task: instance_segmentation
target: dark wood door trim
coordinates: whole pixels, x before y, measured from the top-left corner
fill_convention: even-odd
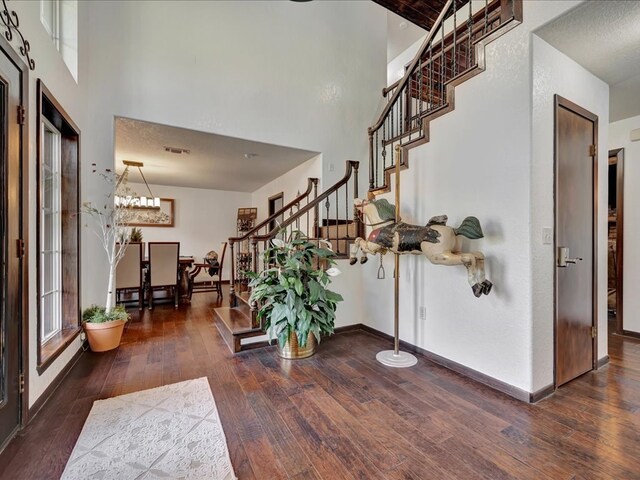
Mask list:
[[[81,291],[81,223],[77,214],[80,210],[81,186],[80,130],[41,79],[37,80],[37,98],[36,133],[37,150],[36,187],[37,191],[36,202],[36,282],[37,300],[36,304],[37,320],[37,371],[40,376],[59,357],[81,332],[81,309],[80,305]],[[71,215],[62,215],[62,242],[63,255],[71,266],[63,268],[62,281],[63,290],[62,307],[63,316],[62,331],[49,341],[45,349],[41,343],[40,328],[42,320],[42,315],[40,302],[41,288],[40,280],[41,276],[40,254],[41,248],[41,224],[40,211],[42,203],[40,192],[41,183],[40,170],[42,162],[41,153],[41,134],[40,127],[44,117],[59,130],[62,136],[61,169],[65,181],[61,187],[62,197],[62,212],[69,212]]]
[[[24,123],[20,125],[20,156],[21,194],[19,211],[21,236],[24,243],[24,254],[21,260],[21,271],[22,277],[21,286],[21,336],[20,355],[21,359],[20,372],[23,378],[24,386],[21,395],[21,413],[20,424],[22,428],[26,426],[29,420],[29,314],[29,279],[28,275],[29,269],[29,208],[29,139],[28,135],[29,103],[29,69],[4,36],[0,36],[0,50],[20,72],[20,102],[25,111]],[[14,112],[9,112],[10,118]]]
[[[598,320],[597,316],[598,308],[597,298],[598,288],[597,276],[598,228],[598,172],[597,168],[598,162],[598,117],[582,107],[555,93],[554,98],[554,214],[554,250],[553,254],[554,282],[554,350],[553,379],[554,389],[558,388],[557,381],[557,336],[558,320],[557,316],[558,300],[558,290],[556,258],[558,245],[557,240],[557,194],[558,184],[557,169],[559,152],[558,143],[558,112],[560,108],[564,108],[592,122],[593,126],[593,139],[595,150],[592,157],[593,179],[593,207],[592,228],[593,232],[592,265],[592,327],[596,327],[596,334],[592,340],[592,369],[598,369],[598,353],[597,342],[599,333],[597,330]]]
[[[267,218],[274,214],[278,209],[282,207],[272,209],[272,206],[276,200],[281,199],[284,206],[284,192],[280,192],[269,197],[268,198]],[[268,226],[269,231],[276,227],[276,222],[274,219]]]
[[[616,254],[616,271],[617,275],[616,282],[616,333],[620,334],[624,334],[623,314],[623,275],[624,235],[624,148],[613,149],[608,152],[609,158],[616,157]]]

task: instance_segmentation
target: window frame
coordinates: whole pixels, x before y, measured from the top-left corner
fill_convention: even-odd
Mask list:
[[[80,164],[80,130],[39,78],[37,84],[37,161],[36,172],[37,210],[36,227],[37,249],[36,263],[37,281],[37,371],[40,376],[81,332],[80,283],[80,231],[81,223],[79,218],[80,206]],[[43,160],[42,153],[44,118],[61,134],[60,176],[61,260],[61,331],[44,341],[42,337],[42,262],[41,253],[43,249],[42,234],[42,168]]]

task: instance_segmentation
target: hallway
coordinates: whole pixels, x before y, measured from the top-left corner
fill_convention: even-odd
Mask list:
[[[362,331],[339,334],[322,343],[315,357],[297,362],[279,361],[273,349],[254,350],[232,356],[211,320],[214,294],[195,295],[191,307],[183,306],[176,312],[170,305],[158,306],[152,314],[133,311],[133,321],[128,324],[120,349],[103,354],[84,353],[67,378],[31,424],[8,447],[0,457],[0,479],[54,479],[60,476],[94,400],[207,375],[225,428],[232,463],[239,479],[310,478],[521,479],[640,479],[640,461],[635,452],[640,436],[640,341],[610,338],[611,363],[596,373],[588,373],[536,405],[524,404],[420,358],[417,368],[393,371],[375,362],[375,353],[388,346],[387,342]]]

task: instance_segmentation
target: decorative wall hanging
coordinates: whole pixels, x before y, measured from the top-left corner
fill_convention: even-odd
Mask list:
[[[168,198],[159,198],[159,211],[151,211],[143,209],[139,209],[131,210],[127,217],[130,220],[126,223],[130,226],[143,227],[174,227],[174,216],[175,214],[174,199]]]
[[[0,17],[5,29],[4,36],[10,43],[13,38],[13,32],[14,30],[17,34],[21,43],[19,50],[20,54],[25,57],[30,70],[35,70],[35,61],[30,56],[30,45],[29,41],[25,39],[19,28],[19,19],[15,11],[8,9],[6,2],[8,0],[2,0],[2,5],[3,9],[0,13]]]
[[[352,249],[350,263],[356,264],[358,251],[362,251],[361,263],[367,262],[367,254],[384,254],[388,251],[394,253],[423,255],[434,264],[443,265],[464,265],[467,270],[469,283],[475,296],[488,295],[492,288],[492,284],[485,276],[483,252],[462,252],[456,249],[458,243],[456,237],[461,236],[471,239],[483,238],[481,226],[477,218],[472,216],[466,217],[457,229],[446,225],[447,215],[436,216],[430,219],[426,226],[413,225],[402,222],[394,213],[396,207],[385,199],[370,200],[354,199],[356,209],[363,217],[362,221],[367,228],[367,239],[357,238],[354,242],[355,249]]]

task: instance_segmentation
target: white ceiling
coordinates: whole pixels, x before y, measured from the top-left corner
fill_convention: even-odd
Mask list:
[[[313,157],[319,153],[309,151],[252,141],[125,118],[116,118],[115,133],[116,170],[120,173],[125,169],[121,160],[131,160],[144,162],[143,172],[148,183],[152,184],[234,191],[252,192]],[[176,147],[189,150],[189,154],[177,154],[165,152],[164,146]],[[142,182],[137,169],[130,169],[130,182]],[[244,154],[250,154],[247,159]]]
[[[409,21],[390,11],[387,11],[387,63],[395,58],[401,53],[423,36],[428,32]]]
[[[538,35],[550,44],[583,66],[610,86],[610,121],[615,121],[640,114],[640,1],[591,0],[584,3],[537,31]]]

